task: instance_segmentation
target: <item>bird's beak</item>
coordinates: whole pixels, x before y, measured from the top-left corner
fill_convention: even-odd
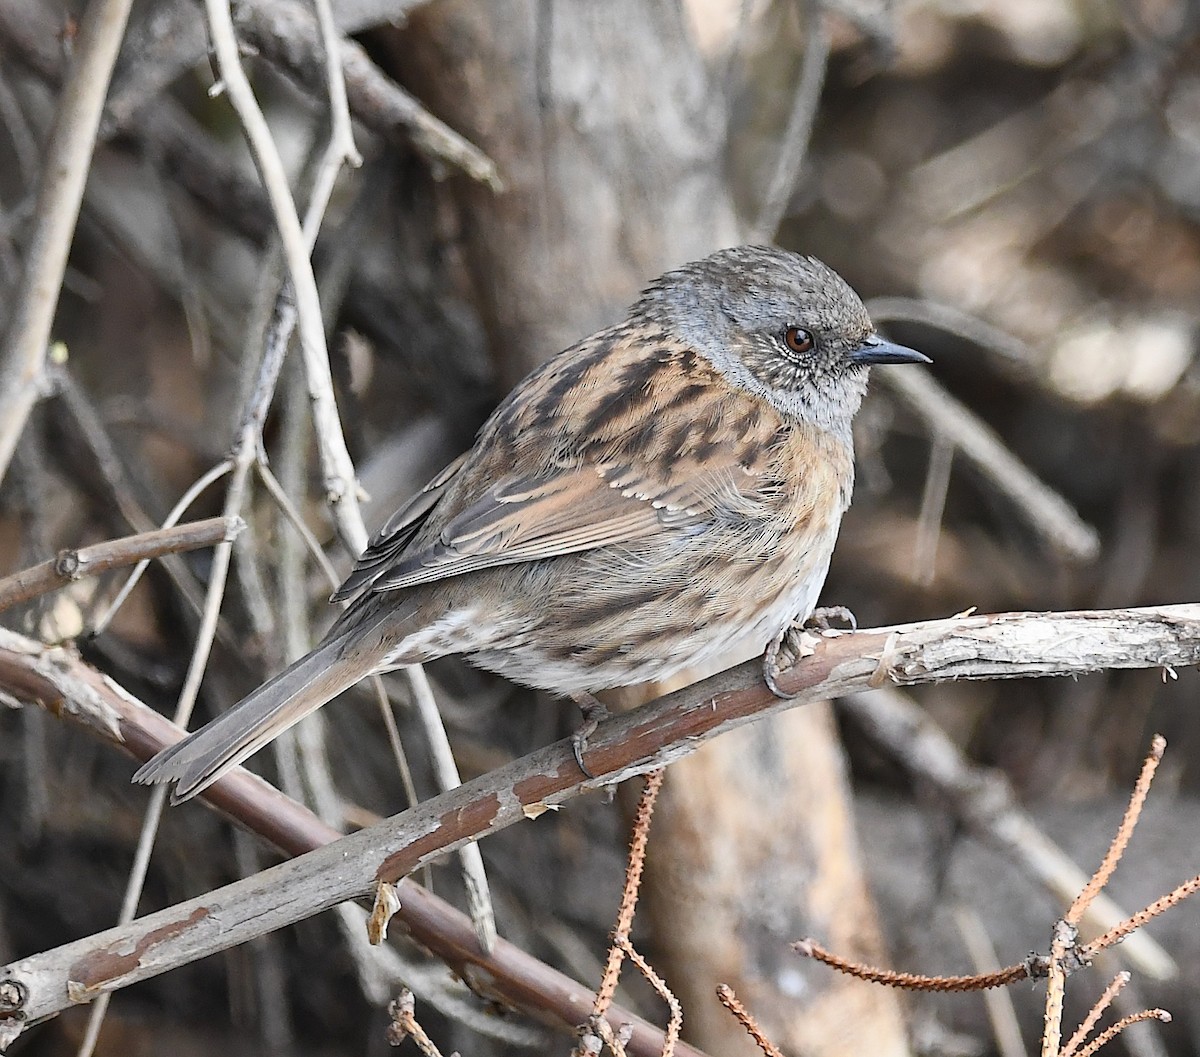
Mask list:
[[[931,359],[922,353],[910,348],[884,340],[873,334],[865,340],[860,347],[852,352],[849,357],[854,364],[865,365],[919,363],[932,363]]]

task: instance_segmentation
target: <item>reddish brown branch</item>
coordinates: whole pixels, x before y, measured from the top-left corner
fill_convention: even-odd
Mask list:
[[[1005,986],[1030,975],[1029,965],[1023,964],[1013,965],[994,973],[959,976],[928,976],[877,968],[842,958],[810,939],[804,939],[791,945],[797,953],[821,962],[844,974],[870,982],[912,991],[940,992],[958,992],[975,991]]]
[[[402,906],[395,916],[419,944],[441,959],[483,996],[573,1031],[594,1005],[595,993],[503,939],[489,955],[481,950],[470,918],[412,881],[402,880],[397,886]],[[78,722],[142,762],[182,735],[167,719],[129,695],[66,649],[50,649],[0,628],[0,692],[21,700],[34,701],[53,714]],[[305,808],[250,772],[240,769],[206,791],[207,803],[288,855],[297,856],[337,841],[342,835]],[[658,1057],[665,1042],[662,1031],[622,1007],[611,1007],[607,1019],[612,1026],[631,1025],[630,1055]],[[80,986],[75,998],[86,1001],[100,991],[88,988],[86,980],[75,980]],[[684,1057],[706,1057],[701,1050],[681,1044],[676,1051]],[[82,977],[85,966],[77,962],[74,968]]]

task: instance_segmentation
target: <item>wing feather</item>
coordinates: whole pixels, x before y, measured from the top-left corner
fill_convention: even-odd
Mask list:
[[[664,346],[648,357],[643,344],[615,331],[586,342],[533,375],[497,411],[481,431],[476,446],[440,474],[380,530],[335,598],[347,598],[368,588],[374,591],[400,590],[487,568],[539,560],[611,546],[624,546],[664,533],[690,534],[711,523],[749,529],[778,515],[780,482],[772,461],[781,436],[779,418],[746,394],[734,394],[716,372],[684,349]],[[613,398],[613,378],[626,385],[619,400]]]

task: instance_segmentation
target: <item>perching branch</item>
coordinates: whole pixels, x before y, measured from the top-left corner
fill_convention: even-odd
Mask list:
[[[502,939],[492,951],[483,952],[471,919],[412,881],[403,881],[395,887],[401,903],[395,917],[420,945],[436,955],[483,997],[527,1012],[571,1032],[594,1003],[595,993]],[[178,739],[180,730],[66,649],[47,646],[0,628],[0,702],[15,705],[31,700],[51,713],[74,722],[142,761]],[[207,791],[206,802],[288,855],[296,856],[336,842],[342,835],[310,811],[243,768]],[[10,978],[7,967],[0,967],[0,1051],[31,1022],[23,1005],[29,992],[24,982]],[[656,1057],[662,1050],[663,1032],[616,1005],[608,1011],[613,1027],[631,1023],[635,1031],[628,1051],[636,1057]],[[705,1057],[695,1047],[679,1046],[675,1052],[683,1057]]]
[[[1113,668],[1183,667],[1200,663],[1200,604],[1185,604],[1137,609],[961,617],[851,633],[829,633],[812,644],[813,653],[780,677],[781,688],[798,696],[787,701],[773,697],[762,683],[760,661],[754,660],[602,723],[590,739],[585,761],[596,779],[584,779],[575,763],[570,739],[564,739],[358,833],[201,897],[0,969],[0,977],[20,985],[26,995],[20,1011],[31,1021],[303,919],[344,900],[365,897],[381,882],[394,882],[453,849],[579,796],[582,792],[658,768],[694,751],[701,742],[749,721],[800,704],[883,683],[913,684],[961,678],[983,679],[1078,674]],[[7,635],[0,640],[0,688],[8,697],[37,700],[46,693],[30,687],[41,658],[32,658]],[[211,787],[212,803],[228,805],[231,791],[255,780],[239,770]],[[143,738],[126,746],[142,759],[160,746]],[[51,707],[68,709],[81,707],[61,692]]]

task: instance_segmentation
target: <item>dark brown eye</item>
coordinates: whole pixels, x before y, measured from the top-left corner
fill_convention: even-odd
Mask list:
[[[797,353],[806,353],[812,350],[814,346],[814,340],[810,332],[802,328],[792,326],[785,331],[784,338],[785,343],[790,350]]]

